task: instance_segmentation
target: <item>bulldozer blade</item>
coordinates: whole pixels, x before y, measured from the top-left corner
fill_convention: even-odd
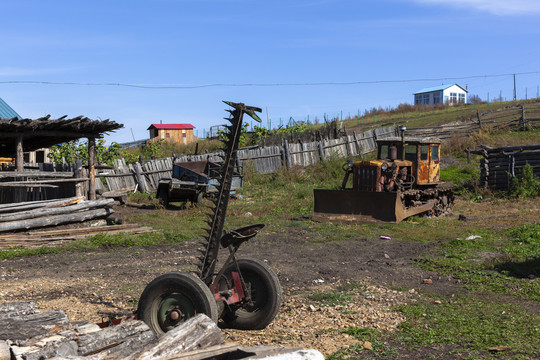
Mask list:
[[[398,223],[408,217],[431,210],[435,204],[435,200],[431,200],[422,205],[406,209],[404,207],[400,200],[400,194],[395,192],[365,192],[349,190],[330,190],[314,189],[314,210],[312,219],[315,221],[328,222],[380,223]]]

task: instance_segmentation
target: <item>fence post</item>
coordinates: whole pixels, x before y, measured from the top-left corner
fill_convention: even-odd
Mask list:
[[[522,130],[526,130],[526,128],[525,121],[526,123],[525,116],[525,107],[526,106],[522,105],[522,114],[521,118],[522,124]]]
[[[78,158],[75,162],[74,177],[77,178],[82,178],[82,160]],[[75,196],[79,197],[84,196],[83,186],[83,182],[76,182],[75,185]]]
[[[145,182],[143,178],[141,164],[137,162],[135,165],[136,178],[138,185],[138,189],[139,189],[141,193],[145,193],[147,190]]]
[[[288,170],[289,169],[291,168],[291,161],[288,144],[288,142],[285,138],[284,143],[284,150],[285,160],[285,164]]]
[[[477,109],[477,117],[480,130],[482,128],[481,117],[479,112]]]
[[[326,159],[326,158],[322,144],[322,140],[320,141],[319,141],[317,145],[319,153],[319,158],[320,156],[321,161],[325,161]]]

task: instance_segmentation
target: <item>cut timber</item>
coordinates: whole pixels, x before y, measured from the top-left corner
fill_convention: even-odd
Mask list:
[[[21,315],[14,317],[0,318],[0,340],[11,340],[11,341],[28,339],[38,335],[45,334],[52,330],[57,329],[69,323],[68,319],[63,311],[59,310],[46,311],[48,312]]]
[[[129,359],[145,360],[170,358],[179,354],[198,350],[212,346],[224,344],[224,341],[221,332],[214,321],[204,314],[201,314],[189,319],[181,325],[169,331],[161,336],[157,344],[153,347],[138,354],[132,355]]]
[[[91,227],[93,226],[88,227],[69,229],[54,230],[36,231],[31,231],[23,233],[12,234],[8,234],[0,235],[0,239],[24,238],[37,236],[38,237],[58,236],[69,235],[83,234],[92,233],[98,233],[110,230],[126,230],[140,228],[140,225],[136,224],[125,224],[123,225],[103,226]]]
[[[15,211],[19,211],[28,210],[45,207],[66,206],[72,204],[78,203],[84,199],[83,197],[73,197],[71,198],[39,201],[34,201],[14,203],[4,204],[0,204],[0,213],[10,213]]]
[[[15,221],[0,223],[0,232],[7,231],[11,231],[36,228],[49,226],[53,226],[86,221],[98,218],[104,218],[115,212],[112,209],[107,208],[101,209],[91,210],[79,213],[66,214],[34,219],[19,221]]]
[[[0,214],[0,222],[13,221],[36,218],[38,217],[65,214],[91,209],[105,207],[111,207],[115,204],[113,199],[102,199],[104,200],[89,201],[81,202],[75,205],[60,207],[53,207],[41,208],[13,213],[7,214]]]
[[[83,355],[84,356],[94,354],[111,348],[118,345],[123,342],[125,338],[146,334],[143,338],[147,339],[147,343],[157,338],[150,328],[142,321],[133,320],[120,323],[119,325],[109,327],[97,332],[94,332],[80,336],[78,340],[79,349],[78,350],[79,355]]]
[[[3,340],[0,340],[0,360],[11,360],[11,355],[10,348],[7,342]]]

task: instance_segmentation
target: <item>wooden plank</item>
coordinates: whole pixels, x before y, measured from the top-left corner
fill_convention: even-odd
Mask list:
[[[52,310],[46,312],[29,314],[7,318],[0,318],[0,340],[8,340],[15,341],[28,339],[38,335],[46,334],[51,330],[63,325],[67,325],[69,322],[67,317],[63,311],[59,310]]]
[[[102,199],[104,200],[87,201],[78,203],[78,204],[68,206],[47,208],[42,208],[6,214],[0,214],[0,222],[17,221],[27,219],[35,219],[40,217],[58,215],[63,214],[67,214],[84,210],[102,207],[112,207],[114,203],[114,199]]]
[[[0,223],[0,231],[11,231],[34,228],[59,225],[77,222],[87,221],[92,219],[106,217],[115,212],[112,209],[106,208],[104,209],[99,209],[87,211],[80,213],[75,213],[52,216],[41,218],[30,219],[22,221],[15,221]]]

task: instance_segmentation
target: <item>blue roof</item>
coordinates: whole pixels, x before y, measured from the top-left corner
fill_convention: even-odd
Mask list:
[[[446,89],[455,85],[459,87],[463,90],[467,92],[467,91],[457,84],[452,84],[448,85],[442,85],[434,87],[427,88],[421,89],[421,90],[414,93],[414,94],[429,93],[429,92],[442,91]]]
[[[5,101],[0,98],[0,118],[5,118],[10,119],[15,118],[22,119],[20,115],[11,108]]]

